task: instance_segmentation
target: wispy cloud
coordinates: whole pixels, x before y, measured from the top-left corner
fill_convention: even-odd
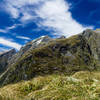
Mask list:
[[[19,17],[19,13],[18,9],[17,9],[9,4],[8,3],[6,11],[7,9],[8,13],[10,11],[11,16],[16,19],[17,18]]]
[[[69,3],[64,0],[6,0],[6,5],[7,5],[5,9],[6,9],[6,10],[11,16],[13,18],[17,19],[23,23],[30,22],[28,21],[34,22],[36,19],[41,18],[42,20],[35,24],[39,25],[39,28],[44,27],[49,28],[55,31],[56,32],[52,35],[64,35],[68,37],[75,34],[79,33],[84,30],[88,28],[93,28],[93,26],[89,26],[83,25],[78,22],[74,19],[73,19],[70,11],[69,10],[71,6],[70,5]]]
[[[0,44],[2,44],[2,45],[14,48],[18,50],[21,48],[21,45],[13,41],[11,40],[13,39],[9,39],[0,37]]]
[[[27,40],[32,40],[28,37],[22,36],[16,36],[16,38]]]
[[[11,17],[15,19],[20,18],[20,22],[21,20],[22,22],[25,21],[29,20],[28,21],[33,19],[34,15],[31,14],[34,12],[33,8],[35,7],[32,7],[42,1],[45,1],[43,0],[4,0],[6,5],[5,10],[9,13],[10,12]],[[21,13],[21,17],[20,15]]]
[[[20,24],[15,24],[9,27],[3,28],[5,29],[0,29],[0,32],[3,33],[7,33],[11,30],[17,28],[17,26],[22,25]]]
[[[6,33],[8,31],[4,29],[0,29],[0,33]]]
[[[31,22],[37,18],[37,17],[33,15],[28,13],[29,12],[24,12],[22,17],[20,18],[20,22],[24,24],[26,24],[30,22]]]

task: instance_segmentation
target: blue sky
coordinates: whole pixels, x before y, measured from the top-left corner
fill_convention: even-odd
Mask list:
[[[9,49],[14,48],[17,50],[18,50],[27,42],[44,35],[48,35],[52,37],[57,37],[63,35],[64,35],[67,37],[77,34],[88,28],[93,29],[99,28],[100,24],[100,0],[0,0],[0,51],[8,50]]]

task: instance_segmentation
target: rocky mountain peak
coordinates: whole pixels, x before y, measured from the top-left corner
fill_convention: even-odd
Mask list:
[[[94,58],[98,60],[99,59],[100,61],[100,32],[89,29],[85,30],[82,34],[83,37],[85,38],[89,45],[91,49],[92,53],[92,54],[94,57]]]
[[[38,48],[39,47],[44,44],[46,44],[52,39],[48,36],[42,36],[29,42],[25,45],[23,46],[19,52],[20,52],[20,51],[24,53],[29,50],[32,49]]]
[[[90,29],[85,29],[87,30],[83,31],[82,35],[86,37],[87,38],[88,38],[94,34],[94,31]]]
[[[42,36],[38,38],[29,42],[22,47],[18,53],[15,53],[17,54],[13,56],[9,62],[10,65],[14,63],[12,62],[16,62],[19,58],[23,56],[23,54],[25,54],[27,52],[36,48],[38,48],[48,43],[51,39],[49,36]]]
[[[36,43],[37,45],[41,43],[42,42],[47,42],[51,40],[52,39],[48,36],[42,36],[32,41],[32,43]]]
[[[46,44],[50,41],[53,40],[48,36],[42,36],[38,38],[32,41],[31,40],[32,45],[31,49],[37,48]]]
[[[86,30],[82,32],[82,35],[86,37],[84,38],[88,38],[86,39],[93,37],[94,37],[94,38],[99,36],[100,38],[100,30],[99,29],[95,30],[87,29]]]
[[[62,39],[67,38],[63,35],[58,38],[58,39]]]

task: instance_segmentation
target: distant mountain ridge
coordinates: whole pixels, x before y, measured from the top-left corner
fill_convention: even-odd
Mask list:
[[[7,67],[8,63],[12,56],[16,53],[15,49],[13,49],[0,53],[0,74],[7,69]]]
[[[43,36],[39,38],[28,43],[21,48],[19,52],[13,55],[9,61],[9,64],[7,65],[8,69],[0,76],[0,83],[1,85],[5,85],[10,83],[14,83],[18,82],[22,80],[28,80],[35,77],[39,75],[44,75],[56,73],[72,74],[79,71],[90,70],[88,71],[96,70],[100,70],[100,33],[97,32],[89,29],[86,30],[79,34],[71,37],[69,38],[65,38],[63,35],[61,38],[53,39],[48,36]]]

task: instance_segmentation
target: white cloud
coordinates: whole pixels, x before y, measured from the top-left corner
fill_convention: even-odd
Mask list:
[[[3,33],[7,33],[11,30],[16,28],[18,26],[22,24],[15,24],[9,27],[4,28],[6,29],[0,29],[0,32]]]
[[[13,29],[17,27],[16,23],[15,25],[8,27],[5,29],[9,30]]]
[[[4,29],[0,29],[0,33],[5,33],[8,32]]]
[[[0,48],[0,54],[5,51],[9,50],[9,49],[1,47]]]
[[[41,26],[45,26],[50,27],[54,29],[55,29],[56,33],[55,35],[64,35],[68,37],[72,35],[73,35],[77,34],[81,32],[87,28],[94,28],[92,27],[86,27],[80,24],[72,18],[72,16],[70,12],[69,13],[69,8],[70,8],[69,4],[63,0],[51,0],[49,1],[44,3],[44,4],[37,12],[38,15],[43,19],[45,20],[39,24],[41,24]]]
[[[21,48],[21,45],[9,39],[4,38],[0,38],[0,44],[2,44],[2,45],[14,48],[18,50]]]
[[[24,13],[23,14],[23,15],[20,20],[21,22],[25,24],[26,23],[28,23],[36,18],[36,17],[26,12]]]
[[[11,50],[11,48],[7,47],[0,47],[0,54],[1,54],[7,51]]]
[[[14,19],[15,17],[15,19],[19,17],[19,10],[16,8],[10,5],[8,5],[6,10],[7,10],[9,14],[10,11],[10,15],[11,14]]]
[[[34,15],[32,16],[33,15],[28,12],[33,11],[32,7],[31,9],[30,7],[29,10],[27,6],[29,5],[33,5],[37,4],[42,1],[45,1],[43,0],[5,0],[6,5],[5,9],[9,14],[10,12],[11,17],[15,19],[19,18],[21,13],[22,15],[22,16],[20,20],[20,21],[24,22],[22,21],[27,21],[28,19],[28,21],[33,19]]]
[[[16,36],[16,38],[27,40],[32,40],[28,37],[20,36]]]
[[[32,20],[30,21],[34,20],[33,21],[37,18],[38,20],[38,17],[42,19],[43,21],[38,22],[40,23],[35,23],[38,25],[42,27],[46,27],[54,30],[56,32],[52,35],[64,35],[68,37],[72,35],[77,34],[88,28],[94,28],[91,26],[88,27],[83,25],[79,23],[74,19],[73,19],[70,10],[69,12],[70,7],[70,3],[69,5],[65,0],[7,0],[7,4],[10,9],[8,9],[8,10],[13,18],[17,18],[23,23]],[[19,15],[22,14],[22,17]],[[31,7],[28,6],[31,5]],[[36,15],[34,14],[35,12],[36,14]],[[35,8],[34,6],[35,4]]]

